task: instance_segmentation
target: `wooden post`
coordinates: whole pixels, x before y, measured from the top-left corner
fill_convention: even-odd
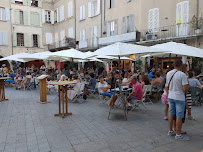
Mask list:
[[[46,79],[47,81],[46,77],[47,79],[48,75],[43,75],[37,78],[39,80],[40,84],[40,101],[37,102],[44,104],[46,103],[50,103],[47,101],[47,84]]]

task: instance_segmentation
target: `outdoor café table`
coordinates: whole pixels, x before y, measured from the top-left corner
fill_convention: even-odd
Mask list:
[[[1,77],[0,80],[0,102],[5,100],[9,100],[5,98],[5,92],[4,81],[8,79],[12,79],[9,77]]]
[[[127,119],[127,107],[125,102],[125,98],[127,94],[128,93],[133,89],[131,88],[130,88],[126,90],[120,90],[120,88],[116,88],[111,90],[115,93],[117,93],[118,96],[117,101],[118,99],[117,104],[118,105],[112,105],[110,108],[109,112],[108,119],[110,118],[111,111],[113,107],[114,106],[118,107],[122,105],[123,105],[124,114],[126,121]]]
[[[48,83],[50,85],[57,85],[59,89],[58,90],[59,106],[59,113],[54,115],[55,116],[62,116],[63,119],[64,117],[64,116],[68,115],[72,115],[72,113],[68,113],[68,108],[67,93],[67,86],[72,84],[76,84],[75,82],[71,81],[64,81],[56,82],[53,81]],[[64,92],[65,94],[66,110],[65,114],[64,112],[64,107],[65,109],[64,104]],[[62,114],[61,111],[61,98],[62,100]],[[62,99],[61,97],[61,93],[59,92],[62,92]]]

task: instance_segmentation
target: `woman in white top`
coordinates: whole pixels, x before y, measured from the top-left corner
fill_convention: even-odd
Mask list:
[[[103,96],[108,96],[110,99],[111,97],[113,94],[114,93],[110,91],[111,86],[106,82],[105,83],[104,78],[105,77],[101,76],[99,78],[100,81],[98,87],[100,91],[100,94]]]

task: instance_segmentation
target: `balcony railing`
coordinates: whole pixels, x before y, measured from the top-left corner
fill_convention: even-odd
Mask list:
[[[64,40],[55,42],[51,44],[48,45],[48,49],[51,50],[55,50],[55,49],[59,50],[71,48],[75,48],[76,42],[75,44],[75,39],[71,38],[65,38]]]
[[[79,42],[79,49],[93,49],[98,48],[98,38],[97,37],[93,37],[95,38],[86,39]]]
[[[146,30],[140,31],[140,42],[146,42],[155,41],[160,40],[158,41],[165,40],[169,40],[176,39],[187,38],[200,35],[203,35],[203,26],[197,29],[196,29],[194,25],[190,23],[184,23],[186,24],[173,25],[169,26],[161,27],[158,29]]]

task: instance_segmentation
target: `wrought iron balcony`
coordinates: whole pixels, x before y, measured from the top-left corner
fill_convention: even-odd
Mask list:
[[[194,24],[190,23],[183,23],[185,24],[173,25],[169,26],[161,27],[158,29],[146,30],[140,31],[140,41],[136,43],[148,43],[153,42],[151,43],[158,41],[167,41],[176,39],[179,40],[183,39],[187,39],[195,37],[202,35],[203,35],[203,26],[196,28]]]
[[[80,41],[79,42],[79,49],[82,50],[87,50],[85,49],[91,50],[92,49],[93,50],[97,48],[98,48],[98,38],[96,37],[88,39],[87,39]]]
[[[49,51],[58,50],[62,50],[71,48],[75,48],[76,44],[75,39],[71,38],[65,38],[64,40],[56,42],[53,43],[48,45],[48,47]]]

